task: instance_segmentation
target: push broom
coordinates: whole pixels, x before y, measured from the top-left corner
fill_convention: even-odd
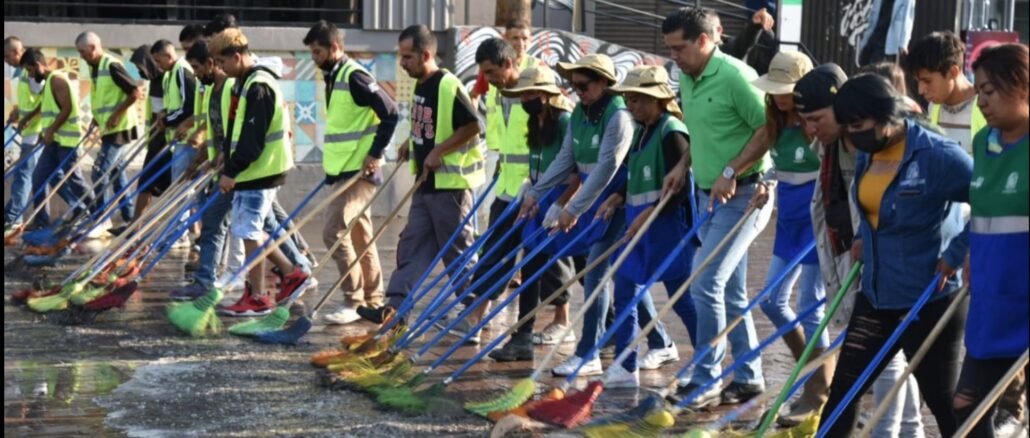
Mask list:
[[[943,331],[954,314],[962,304],[965,298],[969,293],[969,287],[965,286],[958,291],[956,296],[934,326],[914,355],[908,359],[908,365],[902,374],[898,376],[895,383],[881,400],[878,400],[878,406],[871,418],[865,423],[869,425],[877,425],[908,378],[920,364],[931,347]],[[859,438],[869,438],[874,427],[865,427],[859,434]]]
[[[527,287],[535,280],[535,278],[524,283],[497,306],[447,351],[426,368],[403,384],[396,386],[388,382],[378,382],[367,387],[380,387],[374,390],[377,394],[376,399],[381,405],[404,412],[412,413],[423,412],[428,408],[431,401],[440,399],[447,384],[451,383],[453,378],[429,386],[425,381],[431,372],[441,365],[473,335],[497,315]],[[417,359],[443,338],[466,315],[462,315],[450,322],[446,328],[439,333],[407,361],[403,361],[396,369],[415,363]],[[518,263],[508,272],[508,276],[513,275],[532,259],[559,235],[556,231],[538,244]],[[548,261],[549,265],[569,251],[603,221],[594,220],[557,252],[558,256]],[[476,301],[485,301],[494,291],[492,290],[480,296]],[[473,303],[462,313],[469,313],[478,303]],[[543,274],[543,268],[533,276],[538,277]],[[495,290],[505,284],[496,284]],[[537,231],[544,232],[545,228]]]
[[[603,389],[602,382],[595,381],[588,384],[584,390],[555,401],[537,404],[534,409],[528,410],[528,414],[533,418],[551,424],[557,424],[569,428],[581,423],[589,418],[594,403]],[[728,232],[726,236],[700,265],[694,268],[694,272],[688,279],[669,299],[667,303],[646,326],[642,329],[638,335],[616,359],[614,363],[621,364],[641,340],[655,327],[657,323],[687,291],[691,284],[695,282],[701,272],[711,263],[749,219],[755,208],[749,207],[734,227]],[[552,348],[541,365],[534,372],[532,378],[538,378],[557,352],[558,348]],[[585,312],[585,306],[576,317],[580,319]]]
[[[242,322],[230,326],[227,331],[230,334],[240,336],[253,336],[259,333],[280,330],[286,323],[289,316],[289,306],[279,305],[272,313],[265,317]],[[373,205],[380,195],[392,181],[397,172],[402,166],[396,166],[386,179],[379,186],[368,202],[362,208],[345,226],[344,230],[350,230],[359,218]],[[340,236],[317,263],[315,270],[310,274],[310,278],[317,278],[318,274],[325,268],[336,251],[342,244],[344,238]],[[348,266],[343,272],[349,272],[352,266]],[[355,259],[360,261],[364,253]]]
[[[267,255],[276,250],[281,243],[290,238],[291,234],[297,232],[306,224],[357,181],[360,175],[355,175],[335,189],[301,219],[295,222],[292,229],[283,231],[285,224],[290,223],[321,189],[325,184],[324,180],[317,185],[298,205],[290,214],[248,258],[236,271],[219,279],[207,294],[191,302],[176,303],[169,306],[166,313],[169,320],[176,328],[192,336],[196,336],[220,331],[220,322],[215,314],[214,307],[223,298],[222,285],[231,284],[241,275],[261,263]]]
[[[1030,358],[1030,350],[1026,350],[1022,354],[979,404],[968,418],[961,424],[954,437],[959,438],[963,438],[968,435],[980,420],[991,408],[1002,395],[1012,382],[1027,365]],[[1025,431],[1026,423],[1024,419],[1023,426]]]
[[[55,172],[51,173],[36,190],[32,194],[31,200],[39,199],[42,195],[43,198],[19,227],[11,230],[5,230],[4,239],[5,246],[9,246],[15,243],[15,239],[20,232],[24,229],[26,223],[32,223],[39,212],[48,206],[50,201],[54,195],[58,194],[64,185],[75,173],[76,169],[83,161],[88,154],[85,153],[79,154],[76,148],[73,153],[67,154],[65,158],[60,161]],[[56,176],[63,172],[63,177],[55,184],[51,188],[51,184]],[[25,208],[18,212],[19,217],[30,204],[26,204]],[[84,192],[83,196],[87,196],[89,192]],[[68,171],[63,171],[67,165]],[[69,210],[74,210],[73,204]],[[74,157],[75,161],[69,161]]]
[[[28,161],[30,157],[39,152],[45,145],[40,141],[34,145],[30,151],[22,156],[10,166],[5,168],[4,178],[5,182],[10,176],[13,176],[15,170],[24,165]]]
[[[254,337],[258,342],[270,344],[283,344],[296,345],[302,336],[308,332],[312,326],[311,319],[327,304],[330,297],[341,288],[347,276],[341,276],[333,286],[322,296],[317,305],[313,307],[309,313],[296,320],[291,326],[284,329],[256,333]],[[378,239],[384,235],[387,227],[398,214],[400,210],[424,182],[426,178],[421,176],[402,198],[397,205],[382,222],[372,237],[369,243],[347,268],[344,272],[348,272],[356,263],[360,263],[360,259],[364,257]],[[372,203],[367,203],[366,208]]]
[[[897,342],[908,327],[918,316],[918,314],[936,291],[938,285],[943,276],[938,272],[905,317],[877,353],[831,414],[821,422],[817,438],[823,438],[836,421],[872,375],[880,363],[892,349],[893,345]]]
[[[861,270],[862,262],[859,260],[854,263],[848,275],[842,284],[823,318],[807,344],[781,391],[761,423],[756,435],[760,438],[773,423],[778,415],[779,409],[789,396],[787,392],[798,378],[801,368],[808,360],[812,353],[816,348],[819,339],[846,296],[849,289]]]

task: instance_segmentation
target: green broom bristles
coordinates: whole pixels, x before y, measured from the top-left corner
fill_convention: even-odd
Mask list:
[[[229,334],[240,336],[253,336],[260,333],[278,330],[283,328],[290,317],[288,306],[279,306],[268,315],[262,318],[238,323],[231,326],[227,330]]]
[[[376,401],[382,406],[405,413],[412,414],[418,414],[426,412],[430,410],[432,404],[437,402],[444,398],[445,388],[442,383],[436,383],[423,390],[417,390],[417,386],[408,385],[404,385],[394,388],[387,388],[380,391],[376,397]]]
[[[646,414],[643,419],[633,423],[621,422],[616,422],[595,426],[587,425],[581,429],[587,437],[594,438],[617,438],[621,437],[636,438],[646,438],[662,436],[663,432],[671,427],[675,424],[675,420],[672,414],[664,409]]]
[[[84,285],[80,282],[76,281],[69,284],[62,288],[61,292],[55,295],[27,299],[27,304],[30,309],[36,312],[42,313],[59,310],[63,310],[67,308],[69,299],[74,295],[82,292]]]
[[[107,292],[106,287],[100,286],[89,285],[82,292],[71,296],[70,301],[74,304],[80,306],[88,302],[93,300]]]
[[[478,415],[486,417],[491,413],[502,411],[509,411],[518,407],[530,399],[535,392],[536,388],[535,380],[526,378],[519,381],[511,390],[500,397],[495,399],[481,402],[469,402],[464,405],[465,409]]]
[[[344,380],[366,390],[375,387],[392,387],[407,386],[405,383],[410,377],[413,367],[410,361],[404,360],[389,368],[375,366],[359,369],[349,374]]]
[[[217,332],[221,330],[221,323],[216,314],[214,309],[224,296],[220,288],[214,288],[207,294],[196,300],[189,302],[176,303],[169,306],[166,313],[169,320],[176,328],[194,337]]]

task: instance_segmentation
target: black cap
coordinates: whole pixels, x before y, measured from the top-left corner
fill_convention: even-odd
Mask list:
[[[809,72],[795,84],[793,93],[795,101],[795,105],[799,112],[812,112],[832,106],[838,90],[847,80],[847,75],[837,64],[827,63],[819,66]]]

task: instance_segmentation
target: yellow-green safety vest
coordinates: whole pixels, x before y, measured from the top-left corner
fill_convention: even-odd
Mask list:
[[[326,111],[327,117],[325,132],[323,139],[323,165],[326,175],[333,176],[360,170],[373,143],[380,120],[372,108],[357,106],[350,91],[349,80],[351,74],[356,71],[361,71],[372,76],[355,61],[348,59],[340,68],[334,80],[333,87]]]
[[[516,197],[522,184],[528,179],[530,171],[529,164],[529,150],[527,142],[529,114],[523,109],[521,103],[517,102],[512,105],[507,122],[504,118],[503,110],[500,93],[494,92],[488,94],[487,107],[487,142],[495,144],[499,153],[498,165],[499,171],[496,192],[498,199],[510,201]]]
[[[17,98],[18,110],[20,119],[24,119],[35,110],[40,107],[42,101],[41,97],[42,91],[38,93],[33,92],[29,82],[30,78],[28,72],[22,69],[19,78],[17,86]],[[38,114],[32,121],[27,124],[21,132],[22,137],[37,135],[41,132],[41,118]]]
[[[438,189],[468,189],[478,187],[486,181],[485,164],[482,151],[474,138],[460,148],[443,156],[442,161],[442,166],[434,171],[434,187]],[[467,93],[459,78],[445,70],[439,85],[435,124],[434,128],[435,136],[435,146],[443,143],[453,135],[453,120],[454,100],[460,94],[468,98]],[[409,160],[412,174],[418,174],[417,163],[413,160]],[[410,157],[414,157],[414,144],[409,142]],[[415,126],[414,120],[410,120],[410,126]],[[410,107],[414,108],[413,98]]]
[[[207,94],[203,100],[203,104],[201,110],[206,120],[206,134],[205,145],[208,156],[208,160],[214,160],[218,153],[220,145],[214,144],[213,126],[211,122],[210,103],[212,99],[220,99],[220,108],[221,124],[223,132],[221,137],[224,139],[228,134],[227,130],[229,118],[229,112],[231,104],[232,89],[235,83],[235,78],[228,77],[224,82],[220,94],[216,95],[213,93],[214,89],[213,85],[207,87]]]
[[[121,64],[121,62],[105,52],[98,63],[96,79],[92,82],[91,98],[92,114],[102,135],[126,131],[133,126],[128,108],[113,129],[107,130],[106,125],[116,109],[126,99],[126,93],[113,81],[109,67],[112,63]]]
[[[265,133],[263,150],[259,157],[235,177],[236,182],[245,182],[282,174],[289,170],[293,165],[292,151],[285,141],[289,125],[289,119],[284,115],[282,94],[276,79],[266,71],[259,70],[247,77],[240,95],[234,118],[235,122],[230,143],[230,154],[235,152],[243,127],[246,123],[245,118],[247,103],[246,97],[251,87],[258,83],[267,85],[273,92],[275,101],[273,117]]]
[[[498,89],[490,83],[486,96],[486,141],[488,149],[499,151],[503,142],[505,126],[503,115],[503,108],[500,102],[500,94]],[[519,66],[519,72],[531,67],[543,64],[539,59],[526,55],[523,59]]]
[[[970,134],[971,138],[982,129],[988,125],[977,104],[978,96],[974,96],[972,104],[973,106],[971,113],[970,128]],[[930,109],[930,119],[932,123],[939,125],[941,111],[942,105],[935,104],[931,104]]]
[[[53,70],[48,76],[42,93],[41,122],[46,129],[50,129],[61,110],[53,94],[52,86],[54,78],[62,78],[68,85],[70,105],[71,107],[69,117],[55,132],[54,140],[61,146],[71,148],[76,147],[83,135],[82,128],[79,122],[79,96],[65,74]]]
[[[185,60],[185,58],[179,58],[168,72],[165,72],[162,79],[163,95],[162,99],[165,115],[173,113],[181,109],[185,103],[180,95],[180,86],[177,80],[181,70],[184,69],[192,73],[192,68]],[[168,127],[165,131],[166,141],[171,143],[175,135],[175,129]]]

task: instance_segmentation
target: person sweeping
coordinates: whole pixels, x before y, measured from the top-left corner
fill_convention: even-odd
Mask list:
[[[271,205],[279,187],[285,182],[285,174],[294,164],[287,136],[289,124],[278,83],[273,73],[255,65],[255,60],[249,49],[247,39],[239,29],[229,29],[213,37],[208,46],[216,61],[225,73],[241,84],[229,139],[229,153],[225,160],[225,167],[217,185],[223,193],[233,192],[230,234],[243,240],[248,255],[254,253],[265,236],[263,225],[271,213]],[[238,302],[222,309],[221,313],[233,316],[248,316],[263,315],[272,311],[278,302],[295,300],[304,290],[309,277],[299,266],[295,266],[277,249],[269,254],[269,258],[283,273],[290,272],[282,279],[279,292],[272,294],[265,287],[265,275],[264,262],[259,262],[249,271],[244,293]]]

